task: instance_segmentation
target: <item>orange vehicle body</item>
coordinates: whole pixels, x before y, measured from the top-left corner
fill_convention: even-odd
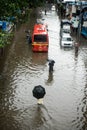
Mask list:
[[[35,23],[33,32],[32,37],[32,50],[35,52],[48,52],[49,43],[48,32],[45,24],[36,24]]]

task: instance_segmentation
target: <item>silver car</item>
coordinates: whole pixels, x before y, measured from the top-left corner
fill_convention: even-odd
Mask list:
[[[62,35],[62,36],[60,40],[61,47],[73,47],[74,46],[74,42],[71,36],[69,35],[71,34],[66,34]]]

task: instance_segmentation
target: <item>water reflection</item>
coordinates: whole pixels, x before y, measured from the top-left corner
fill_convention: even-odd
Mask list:
[[[0,106],[0,129],[3,130],[13,130],[11,129],[16,130],[18,130],[16,129],[21,130],[20,125],[17,121],[17,119],[16,121],[14,117],[17,115],[19,115],[19,111],[10,110],[9,107],[10,106],[5,106],[5,107],[3,110]]]
[[[34,105],[30,106],[25,110],[22,112],[20,116],[21,116],[22,120],[21,121],[24,129],[35,130],[41,130],[41,129],[45,130],[49,130],[49,128],[52,122],[51,121],[52,118],[51,117],[48,112],[48,111],[44,105]]]
[[[78,105],[77,108],[77,116],[76,120],[73,120],[72,123],[74,128],[76,125],[76,129],[79,130],[87,130],[87,85],[86,83],[84,90],[81,91],[84,93],[84,94],[82,99]]]
[[[46,82],[46,85],[49,85],[53,83],[53,72],[49,72],[48,74],[48,78]]]
[[[50,116],[49,115],[46,108],[42,105],[38,105],[36,109],[34,114],[33,115],[32,123],[30,124],[32,124],[31,128],[38,129],[36,128],[41,128],[45,123],[46,125],[47,120],[50,119]],[[47,114],[49,116],[47,117],[48,119],[47,118],[46,120],[45,114]],[[44,113],[45,112],[47,113]]]
[[[77,101],[77,110],[76,115],[77,115],[76,119],[72,121],[73,127],[74,129],[81,130],[87,130],[87,57],[85,57],[85,55],[86,47],[84,51],[80,48],[84,48],[82,47],[83,46],[79,47],[76,53],[78,55],[75,55],[75,74],[77,85],[75,82],[77,88],[79,85],[78,93],[80,89],[80,95],[78,100]],[[78,82],[78,78],[80,79]],[[80,84],[78,83],[81,82]]]
[[[32,62],[33,64],[42,65],[46,64],[48,57],[48,53],[32,53]]]
[[[83,108],[82,106],[83,119],[82,130],[86,130],[87,128],[87,85],[86,83],[84,90],[84,97],[83,97],[82,101],[83,105],[82,103]]]

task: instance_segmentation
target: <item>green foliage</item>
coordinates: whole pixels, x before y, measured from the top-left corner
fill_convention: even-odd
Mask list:
[[[13,34],[12,33],[0,32],[0,48],[4,47],[8,44],[10,44],[10,41],[13,36]]]
[[[42,5],[44,5],[42,4],[46,1],[44,0],[21,0],[23,1],[19,0],[0,0],[0,17],[5,16],[11,16],[16,14],[17,12],[18,14],[18,10],[24,10],[22,9],[29,7],[27,8],[32,7],[36,7]]]
[[[12,22],[16,23],[19,17],[19,20],[22,16],[23,18],[23,13],[21,12],[26,11],[26,15],[27,13],[27,9],[34,7],[35,8],[38,6],[43,6],[46,1],[44,0],[0,0],[0,20],[6,20],[10,17],[13,17],[16,18],[12,20]],[[11,37],[13,36],[12,33],[0,32],[0,48],[4,47],[5,46],[10,43]],[[11,19],[9,20],[11,21]]]

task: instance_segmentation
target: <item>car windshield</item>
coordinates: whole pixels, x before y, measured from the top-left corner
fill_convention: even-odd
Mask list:
[[[65,30],[63,30],[63,33],[68,33],[69,35],[69,32]]]
[[[70,33],[70,30],[68,29],[63,29],[63,32]]]
[[[71,41],[73,40],[69,37],[63,37],[62,41]]]

